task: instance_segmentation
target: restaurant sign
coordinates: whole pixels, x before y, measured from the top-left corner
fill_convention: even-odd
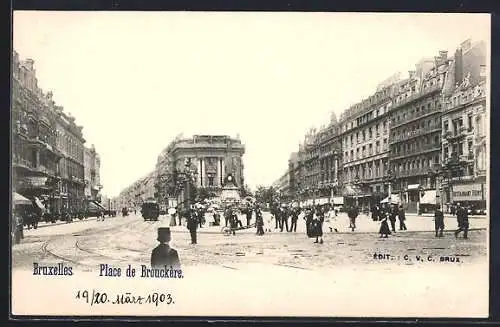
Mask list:
[[[32,187],[41,187],[46,185],[47,177],[25,177],[22,179],[22,183],[25,184],[26,184]]]
[[[453,201],[480,201],[485,199],[483,190],[485,189],[484,184],[464,184],[460,185],[453,185]]]

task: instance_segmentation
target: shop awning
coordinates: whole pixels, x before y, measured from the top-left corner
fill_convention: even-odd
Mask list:
[[[423,204],[436,204],[436,190],[426,190],[425,189],[424,194],[420,199],[420,203]]]
[[[344,198],[342,197],[333,197],[332,199],[332,203],[335,205],[343,205],[344,203]]]
[[[30,200],[23,196],[15,192],[13,192],[13,204],[16,205],[32,205],[32,203]]]
[[[35,197],[34,196],[34,201],[36,205],[40,210],[45,211],[46,209],[44,205],[42,203],[39,198]]]
[[[399,195],[395,194],[392,194],[390,200],[391,204],[400,204],[401,202]],[[389,197],[385,197],[380,203],[389,203]]]
[[[409,184],[407,188],[407,190],[418,190],[420,185],[418,184]]]
[[[97,205],[97,208],[105,210],[105,209],[99,202],[95,201],[91,201],[91,203],[93,203],[96,207]]]
[[[345,185],[342,191],[343,196],[346,197],[360,197],[369,196],[371,195],[369,190],[365,188],[364,190],[361,186],[355,185]]]
[[[103,210],[102,206],[98,205],[96,202],[92,201],[91,200],[88,204],[89,209],[94,210],[100,211]]]

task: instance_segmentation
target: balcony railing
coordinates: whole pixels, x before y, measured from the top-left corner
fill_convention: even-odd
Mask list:
[[[433,125],[433,126],[421,128],[417,130],[407,132],[406,134],[402,134],[395,137],[390,141],[390,144],[392,144],[411,139],[423,135],[441,130],[441,128],[442,127]]]
[[[395,174],[395,176],[396,178],[401,177],[408,177],[415,176],[428,175],[429,173],[429,168],[424,168],[426,167],[422,168],[415,168],[399,171]]]
[[[423,145],[418,148],[410,150],[401,151],[397,153],[393,154],[392,160],[393,159],[404,158],[402,157],[417,155],[422,153],[441,150],[441,144],[426,144],[428,145]]]
[[[451,141],[464,137],[469,133],[470,133],[464,125],[456,130],[452,132],[453,131],[447,131],[443,133],[444,138],[447,140]]]
[[[27,168],[33,168],[34,166],[31,161],[27,160],[27,159],[20,157],[16,155],[14,155],[12,159],[13,164],[20,165],[18,166],[23,166]]]

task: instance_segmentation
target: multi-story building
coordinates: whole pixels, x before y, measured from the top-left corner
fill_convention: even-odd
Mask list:
[[[413,212],[419,211],[421,205],[435,204],[437,192],[436,187],[436,171],[443,165],[442,156],[442,120],[443,104],[445,95],[450,92],[463,73],[465,66],[467,71],[473,70],[477,78],[479,74],[479,65],[476,57],[482,53],[484,58],[485,51],[475,51],[467,40],[456,53],[454,58],[448,58],[448,51],[442,51],[432,60],[424,60],[417,64],[415,71],[410,71],[409,78],[397,84],[394,96],[394,105],[391,111],[391,157],[391,178],[394,188],[394,193],[399,194],[408,211]],[[474,55],[464,56],[464,48],[468,44]],[[478,47],[485,46],[482,42]]]
[[[272,184],[272,187],[280,194],[283,199],[289,197],[290,195],[290,175],[288,169],[281,177]]]
[[[176,190],[176,178],[177,174],[184,171],[186,163],[190,162],[192,169],[195,173],[195,183],[197,188],[206,190],[215,196],[218,196],[229,177],[237,188],[244,188],[244,176],[243,172],[244,168],[242,157],[245,151],[245,148],[238,136],[236,139],[226,135],[196,135],[191,138],[185,138],[179,136],[160,154],[155,168],[156,174],[156,180],[157,196],[161,201],[165,202],[168,197],[177,196]]]
[[[12,122],[13,126],[12,149],[13,177],[13,190],[31,199],[37,198],[42,200],[34,203],[43,202],[46,208],[53,212],[60,211],[63,207],[75,211],[81,209],[85,199],[84,192],[84,168],[83,145],[85,141],[82,134],[82,127],[77,125],[74,118],[64,113],[62,107],[55,105],[50,91],[46,95],[38,86],[33,59],[20,60],[18,54],[14,50],[12,64]]]
[[[339,194],[342,177],[342,149],[341,128],[336,116],[332,111],[330,118],[328,126],[321,128],[316,137],[316,143],[319,150],[319,182],[318,189],[320,197],[332,197]]]
[[[332,149],[324,140],[329,128],[312,129],[306,134],[304,143],[299,146],[299,150],[289,162],[289,180],[291,193],[297,198],[312,198],[324,195],[321,191],[325,184],[331,186],[333,181],[338,180],[337,185],[343,185],[340,193],[348,200],[364,207],[378,202],[390,194],[404,203],[408,211],[415,212],[424,204],[435,204],[439,195],[436,189],[438,177],[443,175],[443,171],[448,169],[447,163],[452,153],[456,153],[463,163],[469,160],[468,168],[452,176],[451,183],[443,185],[446,202],[468,201],[481,208],[485,207],[485,181],[486,153],[485,128],[486,114],[484,93],[485,83],[480,71],[485,62],[486,47],[484,42],[473,43],[469,40],[462,43],[451,59],[446,51],[439,51],[439,55],[431,59],[422,59],[404,80],[399,74],[395,74],[380,84],[373,95],[349,108],[340,115],[338,136],[342,143],[332,148],[340,150],[339,162],[335,164],[335,159],[324,159]],[[467,187],[472,187],[475,191],[462,191]],[[460,186],[465,180],[469,180],[467,186]],[[331,176],[337,170],[337,179]],[[465,86],[459,84],[465,79]],[[453,193],[453,184],[457,190]],[[445,132],[442,138],[442,128]]]
[[[388,187],[385,182],[387,177],[389,154],[389,112],[393,103],[392,97],[394,85],[390,84],[377,90],[374,95],[354,105],[342,114],[340,120],[341,128],[342,150],[343,185],[342,194],[353,203],[363,207],[368,207],[374,202],[379,201],[387,192]]]
[[[399,194],[401,201],[405,203],[409,212],[416,212],[421,201],[422,194],[434,194],[434,197],[428,196],[431,201],[435,198],[435,179],[429,177],[429,170],[440,165],[441,137],[441,126],[442,92],[445,85],[450,83],[448,75],[450,66],[446,51],[441,51],[434,60],[422,60],[416,67],[416,71],[409,71],[409,77],[395,85],[394,104],[391,111],[391,137],[390,141],[391,151],[391,181],[393,185],[393,193]]]
[[[123,190],[115,200],[115,203],[121,208],[127,207],[130,208],[138,208],[142,202],[150,198],[154,198],[155,192],[155,188],[156,172],[152,171],[145,176],[136,181],[132,184]]]
[[[449,167],[445,174],[441,188],[441,201],[446,210],[450,210],[450,205],[459,202],[468,206],[472,206],[479,210],[485,210],[487,194],[486,177],[488,158],[488,152],[486,140],[489,120],[486,99],[487,88],[486,81],[486,51],[485,44],[481,42],[474,44],[466,40],[456,52],[454,62],[455,74],[454,87],[446,92],[444,99],[444,106],[442,114],[442,161],[445,167]]]
[[[311,200],[319,203],[329,201],[328,199],[335,195],[340,193],[339,185],[342,177],[341,160],[341,149],[340,126],[334,113],[331,113],[329,124],[318,129],[312,127],[305,136],[304,142],[299,145],[299,149],[290,156],[288,163],[287,194],[292,198],[299,198],[303,200]]]
[[[100,197],[99,193],[102,187],[100,183],[100,155],[96,152],[94,144],[90,148],[84,147],[84,156],[85,194],[86,198],[90,200],[94,200],[100,202]]]

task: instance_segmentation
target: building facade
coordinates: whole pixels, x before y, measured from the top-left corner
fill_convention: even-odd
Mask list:
[[[186,167],[186,163],[190,161],[191,169],[194,173],[195,179],[195,184],[197,189],[203,189],[215,196],[219,196],[229,176],[236,187],[240,188],[244,188],[244,167],[242,158],[245,152],[245,148],[238,136],[236,139],[226,135],[196,135],[191,138],[186,138],[179,136],[163,151],[158,158],[155,169],[156,173],[156,195],[162,202],[166,202],[168,197],[172,197],[177,195],[178,188],[176,184],[176,180],[177,174],[183,172]]]
[[[51,91],[45,94],[38,86],[33,60],[29,59],[21,61],[18,54],[14,50],[12,61],[12,160],[13,168],[12,183],[14,191],[19,193],[31,199],[38,198],[50,212],[60,212],[64,210],[78,211],[82,209],[85,202],[84,179],[84,139],[81,126],[76,125],[75,118],[65,113],[61,106],[57,106],[53,100]]]
[[[341,125],[343,178],[343,188],[342,193],[345,197],[350,198],[351,202],[363,207],[369,207],[374,202],[378,202],[386,195],[388,187],[386,183],[389,157],[389,113],[393,104],[393,84],[380,89],[373,95],[345,111],[341,116]]]
[[[461,203],[467,206],[471,206],[479,210],[486,210],[487,188],[486,182],[488,159],[488,152],[486,138],[487,131],[486,88],[485,81],[475,85],[470,85],[466,82],[456,89],[447,100],[442,119],[443,126],[442,159],[445,165],[455,160],[459,169],[450,172],[441,185],[442,189],[442,200],[446,211],[453,204]]]
[[[155,190],[156,172],[152,171],[145,176],[136,181],[132,184],[126,188],[114,199],[114,203],[121,208],[127,207],[128,208],[134,208],[138,209],[142,202],[150,198],[155,198]]]
[[[409,71],[409,77],[395,85],[394,104],[391,113],[391,155],[390,176],[393,188],[393,193],[398,194],[402,202],[406,204],[408,212],[417,212],[420,203],[430,204],[435,203],[436,191],[436,179],[429,175],[429,171],[441,165],[440,155],[441,151],[441,128],[442,94],[451,77],[449,77],[451,62],[448,58],[446,51],[441,51],[434,60],[424,60],[417,64],[416,71]],[[421,198],[427,193],[427,200]]]
[[[485,70],[486,46],[484,42],[473,42],[466,40],[458,48],[453,56],[449,57],[447,51],[440,51],[434,58],[421,60],[404,80],[399,74],[395,74],[379,85],[373,95],[349,108],[341,114],[339,122],[319,129],[312,128],[305,136],[305,140],[290,158],[288,168],[290,193],[299,199],[313,199],[326,195],[325,189],[342,196],[353,204],[368,207],[391,195],[403,203],[409,212],[416,212],[441,202],[448,203],[466,202],[482,209],[486,207],[487,128],[488,112],[486,105],[486,93]],[[335,125],[337,132],[328,130]],[[459,165],[451,165],[452,160]]]
[[[100,181],[100,157],[96,150],[93,144],[90,148],[84,146],[84,170],[85,196],[88,200],[101,201],[101,197],[99,193],[102,188]]]

